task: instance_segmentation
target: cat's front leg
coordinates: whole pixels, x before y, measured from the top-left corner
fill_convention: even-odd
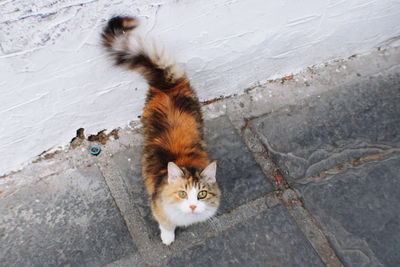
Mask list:
[[[159,227],[161,232],[160,233],[161,238],[162,242],[166,245],[170,245],[174,240],[175,239],[175,235],[174,230],[175,232],[175,227],[167,229],[168,228],[164,228],[160,223]]]

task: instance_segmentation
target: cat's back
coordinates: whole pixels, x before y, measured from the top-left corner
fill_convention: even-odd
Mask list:
[[[200,105],[195,95],[191,89],[188,81],[184,81],[168,91],[155,88],[151,88],[148,95],[144,111],[142,117],[142,122],[144,126],[144,132],[147,145],[159,145],[168,150],[173,154],[178,155],[184,155],[186,150],[190,150],[191,146],[196,144],[202,141],[202,125],[203,123],[200,111]]]
[[[200,104],[188,81],[184,80],[174,87],[167,90],[162,90],[157,88],[151,87],[148,93],[146,102],[142,117],[142,121],[144,133],[144,145],[143,149],[144,155],[143,162],[144,168],[143,170],[145,179],[150,180],[148,186],[153,187],[157,179],[165,175],[168,162],[174,162],[178,165],[183,166],[193,166],[204,168],[209,162],[203,137],[203,121],[200,109]]]

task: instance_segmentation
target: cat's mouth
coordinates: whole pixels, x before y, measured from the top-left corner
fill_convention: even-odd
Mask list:
[[[189,210],[191,211],[187,211],[184,213],[194,215],[199,214],[199,212],[195,211],[193,211]]]
[[[188,215],[193,216],[199,215],[203,212],[195,210],[194,211],[190,210],[185,210],[187,211],[183,211],[183,213]]]

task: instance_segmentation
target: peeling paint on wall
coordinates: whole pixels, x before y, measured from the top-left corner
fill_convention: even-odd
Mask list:
[[[258,0],[238,1],[234,0],[174,1],[170,0],[160,1],[75,0],[45,1],[8,0],[0,3],[0,128],[0,174],[14,170],[46,149],[67,144],[78,128],[84,127],[88,133],[95,133],[103,129],[111,129],[128,124],[132,120],[136,120],[141,111],[147,86],[137,74],[112,67],[110,61],[99,45],[99,33],[106,20],[115,14],[129,14],[141,18],[143,34],[164,44],[186,68],[193,85],[202,101],[238,93],[259,82],[290,74],[310,65],[367,51],[400,35],[400,2],[395,0],[301,1],[264,1]]]

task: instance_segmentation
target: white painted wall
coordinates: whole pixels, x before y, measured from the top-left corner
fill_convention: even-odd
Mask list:
[[[99,45],[99,33],[106,20],[117,13],[136,15],[142,19],[142,26],[146,34],[163,43],[186,67],[188,75],[202,100],[238,93],[260,81],[289,74],[311,65],[333,59],[365,52],[379,45],[389,42],[400,35],[400,2],[395,0],[292,0],[288,1],[248,0],[162,0],[158,1],[84,0],[9,0],[0,2],[0,174],[15,170],[46,149],[67,144],[75,134],[76,129],[83,127],[89,133],[126,125],[141,113],[146,89],[146,85],[138,75],[112,67],[111,63]]]

